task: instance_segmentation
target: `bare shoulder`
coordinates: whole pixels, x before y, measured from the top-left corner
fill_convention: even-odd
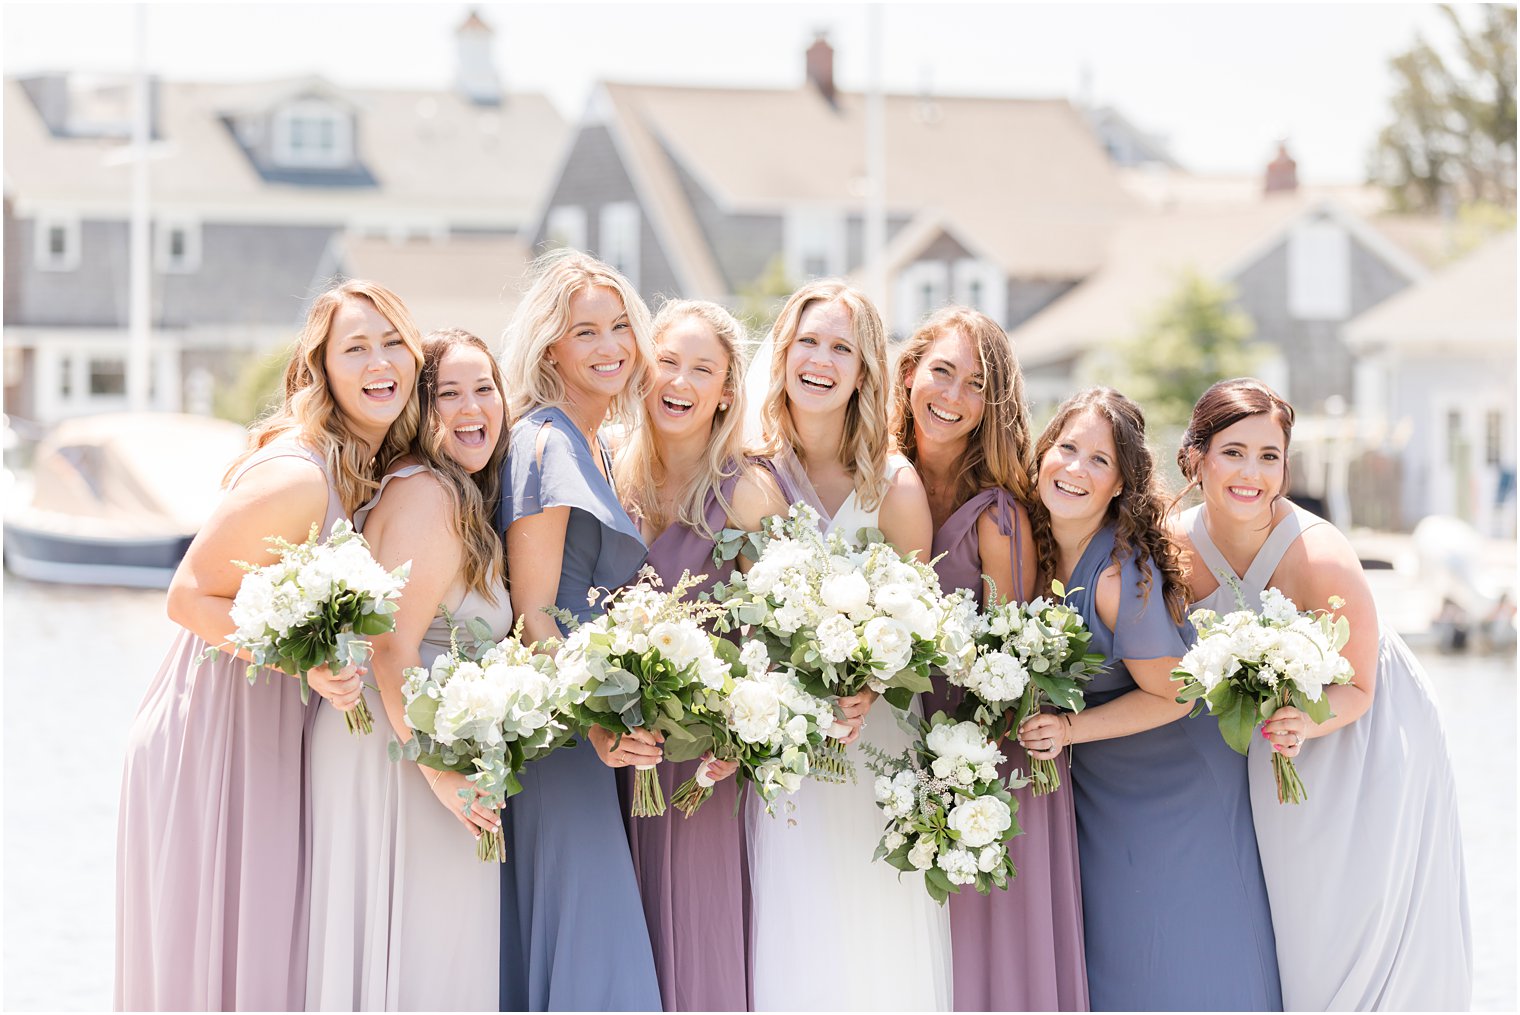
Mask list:
[[[733,516],[730,521],[741,527],[751,531],[759,527],[760,521],[769,515],[785,513],[788,507],[773,477],[764,469],[751,466],[743,469],[735,485],[731,502]]]
[[[299,455],[282,455],[253,464],[240,476],[228,493],[228,506],[234,508],[245,505],[263,510],[274,509],[282,513],[325,516],[329,489],[325,473],[315,462]]]
[[[1287,549],[1273,576],[1273,581],[1303,607],[1317,606],[1333,595],[1348,599],[1356,598],[1366,586],[1366,579],[1358,555],[1345,535],[1331,523],[1315,524],[1304,531]]]
[[[451,509],[452,501],[443,480],[429,469],[408,476],[391,478],[371,514],[371,518],[389,518],[401,515],[423,517],[429,515],[441,516]]]
[[[1110,564],[1099,577],[1094,596],[1099,617],[1110,630],[1114,629],[1117,623],[1122,589],[1121,568],[1116,564]]]

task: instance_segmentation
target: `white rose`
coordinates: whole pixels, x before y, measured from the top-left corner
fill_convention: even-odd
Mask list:
[[[893,831],[886,834],[882,843],[889,854],[899,848],[906,840],[903,834],[897,831]]]
[[[996,797],[984,796],[961,803],[952,809],[947,819],[947,828],[958,833],[961,842],[968,847],[978,848],[1000,840],[1003,833],[1012,825],[1012,815],[1008,806]]]
[[[895,617],[900,617],[909,607],[917,602],[916,590],[903,583],[891,583],[879,588],[876,593],[875,602],[879,609]]]
[[[908,851],[907,858],[914,868],[920,870],[925,870],[933,864],[937,846],[932,838],[923,838]]]
[[[912,637],[908,629],[896,620],[886,617],[878,617],[866,623],[862,637],[872,653],[874,668],[887,677],[894,676],[909,665],[912,657]]]
[[[870,593],[870,585],[863,575],[853,572],[832,575],[823,581],[820,591],[821,600],[831,608],[841,613],[855,614],[865,609],[869,601]]]
[[[986,873],[994,871],[1001,865],[1003,858],[1006,854],[1006,846],[999,844],[991,844],[981,849],[977,857],[977,865],[979,870]]]

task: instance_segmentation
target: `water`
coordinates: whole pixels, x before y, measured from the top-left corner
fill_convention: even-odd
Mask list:
[[[160,592],[111,589],[73,589],[31,583],[6,575],[4,591],[4,1008],[11,1010],[84,1010],[109,1008],[114,964],[114,849],[121,760],[128,724],[173,635]],[[1516,676],[1514,660],[1425,655],[1424,659],[1440,695],[1459,784],[1476,954],[1475,1009],[1515,1010],[1517,995],[1513,959],[1516,949]]]

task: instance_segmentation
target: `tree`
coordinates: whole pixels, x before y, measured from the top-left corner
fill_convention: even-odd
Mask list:
[[[1444,211],[1445,205],[1490,204],[1513,212],[1516,199],[1516,7],[1496,4],[1470,5],[1460,12],[1448,3],[1441,7],[1454,35],[1451,59],[1444,58],[1438,49],[1419,35],[1411,49],[1389,62],[1397,85],[1391,103],[1393,118],[1379,134],[1369,162],[1369,179],[1383,186],[1395,211]]]
[[[1258,362],[1257,350],[1247,345],[1255,330],[1250,318],[1235,305],[1235,292],[1228,284],[1216,283],[1190,270],[1182,275],[1177,288],[1136,336],[1116,346],[1113,366],[1106,372],[1114,385],[1143,407],[1151,428],[1180,428],[1186,425],[1198,396],[1215,381],[1252,374]]]
[[[267,353],[248,356],[239,364],[231,384],[225,387],[219,384],[213,398],[213,412],[219,417],[247,425],[279,404],[283,393],[283,375],[294,349],[287,346]]]
[[[783,256],[776,254],[768,263],[760,275],[739,289],[739,306],[735,316],[746,326],[756,346],[769,332],[786,298],[797,288],[787,277]]]

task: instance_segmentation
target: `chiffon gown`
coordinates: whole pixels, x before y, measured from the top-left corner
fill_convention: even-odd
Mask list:
[[[949,913],[931,899],[918,872],[902,874],[872,857],[887,822],[874,801],[873,776],[866,767],[865,743],[893,755],[902,752],[914,738],[898,721],[891,706],[881,697],[873,705],[859,739],[846,750],[857,780],[836,785],[807,779],[796,793],[782,799],[770,816],[753,796],[747,808],[752,902],[753,1003],[756,1010],[950,1010]],[[861,528],[876,528],[879,511],[861,509],[853,491],[826,525],[852,539]],[[777,475],[789,501],[805,499],[824,511],[798,468]],[[895,454],[888,463],[888,476],[910,463]]]
[[[1215,719],[1205,713],[1133,735],[1073,745],[1071,767],[1076,810],[1090,1000],[1094,1010],[1279,1010],[1281,1000],[1271,918],[1253,828],[1245,759],[1224,742]],[[1098,706],[1137,687],[1122,661],[1180,657],[1185,650],[1183,630],[1172,621],[1163,600],[1161,572],[1151,564],[1149,597],[1141,596],[1140,571],[1131,555],[1121,560],[1121,591],[1116,629],[1109,631],[1097,614],[1095,594],[1101,574],[1110,566],[1116,538],[1111,523],[1096,532],[1067,583],[1070,605],[1084,617],[1093,634],[1089,650],[1104,654],[1108,666],[1087,685],[1087,706]],[[1309,918],[1336,901],[1328,895]]]
[[[690,819],[668,803],[677,787],[697,772],[698,761],[662,762],[656,769],[668,806],[661,817],[626,818],[630,845],[650,933],[665,1011],[743,1011],[749,1008],[747,869],[742,816],[736,816],[737,784],[732,776],[715,784],[711,796]],[[732,576],[733,564],[713,565],[714,542],[678,521],[671,524],[650,544],[648,561],[669,589],[687,572],[708,577],[691,590],[691,598]],[[704,520],[715,534],[727,526],[727,516],[716,495],[709,497]],[[623,792],[631,792],[632,769],[624,769]],[[732,498],[736,477],[723,484],[724,498]]]
[[[984,896],[967,887],[949,898],[952,944],[954,1005],[959,1011],[1086,1011],[1089,1004],[1083,937],[1081,889],[1076,826],[1068,758],[1064,753],[1056,760],[1062,784],[1060,790],[1036,797],[1027,787],[1013,791],[1018,804],[1017,817],[1023,832],[1008,844],[1018,874],[1007,889]],[[1011,538],[1013,576],[1020,575],[1018,519],[1012,495],[1000,487],[979,492],[959,507],[936,532],[932,551],[942,590],[969,589],[981,608],[985,598],[977,522],[990,508],[1001,532]],[[934,690],[922,697],[925,715],[941,710],[951,714],[960,701],[961,691],[936,676]],[[1027,770],[1027,757],[1012,737],[1002,747],[1008,759],[999,769],[1005,776],[1015,769]],[[1001,595],[1016,594],[1016,590],[999,590]]]
[[[309,1010],[496,1010],[498,998],[499,866],[478,861],[472,834],[440,804],[417,765],[389,760],[388,745],[395,738],[378,691],[367,685],[362,692],[374,721],[375,731],[362,737],[349,733],[343,713],[325,703],[318,708],[309,739],[309,790],[311,805],[311,908],[305,1009]],[[504,585],[493,602],[474,589],[455,596],[449,607],[458,625],[480,617],[497,639],[511,632],[512,612]],[[450,626],[440,610],[424,633],[419,655],[425,668],[450,649]],[[413,464],[383,478],[379,492],[354,514],[359,527],[391,482],[425,470]]]
[[[1278,804],[1268,742],[1253,736],[1248,765],[1256,836],[1272,912],[1279,930],[1276,945],[1285,1005],[1289,1010],[1466,1010],[1471,1003],[1472,944],[1455,782],[1436,697],[1424,671],[1397,633],[1382,624],[1373,706],[1357,722],[1303,744],[1294,762],[1307,788],[1307,799],[1296,805]],[[1294,505],[1290,514],[1273,529],[1244,576],[1237,576],[1248,607],[1254,609],[1287,550],[1303,531],[1326,521]],[[1203,564],[1217,574],[1234,575],[1194,508],[1182,519]],[[1223,614],[1239,608],[1232,590],[1226,584],[1196,605]]]
[[[614,771],[602,762],[583,737],[575,746],[562,748],[526,766],[520,777],[523,791],[509,800],[502,819],[509,859],[501,878],[501,1010],[660,1010],[661,998],[646,921],[623,824]],[[595,464],[596,452],[612,474],[604,446],[594,450],[567,416],[557,407],[539,407],[520,419],[512,428],[505,474],[501,527],[554,506],[570,508],[556,604],[583,622],[599,614],[600,606],[587,606],[588,589],[616,589],[635,577],[647,553],[636,526]]]
[[[115,1008],[119,1010],[300,1010],[305,999],[307,884],[303,853],[303,752],[311,706],[302,703],[296,679],[262,668],[249,683],[246,662],[222,651],[201,662],[207,643],[188,630],[181,630],[142,701],[128,736],[118,826]],[[322,472],[329,490],[322,530],[348,517],[322,457],[288,436],[254,453],[230,480],[231,488],[254,466],[283,456],[304,459]]]

